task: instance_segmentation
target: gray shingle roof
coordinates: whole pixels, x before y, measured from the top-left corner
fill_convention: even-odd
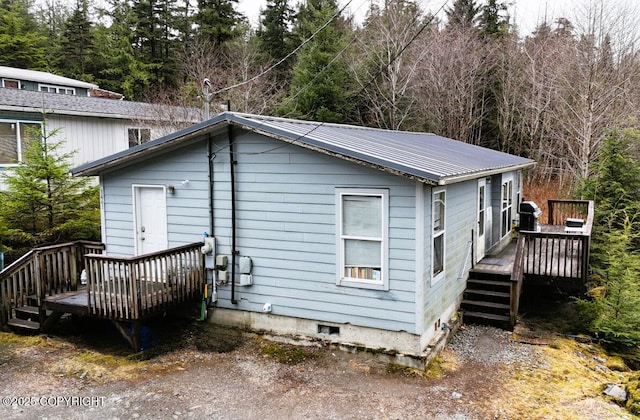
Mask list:
[[[198,121],[199,110],[138,102],[91,97],[59,94],[4,88],[0,88],[0,110],[41,113],[43,109],[50,114],[55,114],[85,116],[122,119],[145,119],[150,120],[179,118],[183,121]]]
[[[139,159],[144,159],[158,150],[230,124],[274,138],[362,164],[372,166],[384,171],[419,179],[430,184],[445,184],[536,165],[532,160],[485,148],[428,133],[395,131],[339,124],[334,124],[225,112],[209,120],[145,144],[75,168],[72,173],[79,175],[95,175],[124,163]]]

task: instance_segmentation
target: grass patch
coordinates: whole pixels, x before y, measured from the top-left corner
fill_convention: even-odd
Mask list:
[[[81,378],[98,382],[103,382],[109,380],[123,380],[134,379],[147,370],[147,363],[127,356],[113,355],[90,350],[84,350],[79,353],[72,355],[56,362],[51,365],[50,371],[55,374],[69,376],[77,376]]]
[[[277,360],[279,363],[293,365],[316,359],[320,357],[320,349],[313,347],[306,347],[274,342],[263,342],[261,349],[263,355]]]

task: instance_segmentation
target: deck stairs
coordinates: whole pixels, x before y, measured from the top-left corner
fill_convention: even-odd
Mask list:
[[[45,330],[45,326],[47,327],[55,322],[62,314],[55,313],[49,310],[43,311],[42,315],[37,303],[37,297],[34,295],[27,297],[27,304],[22,306],[16,307],[13,312],[14,312],[13,317],[9,318],[7,322],[7,326],[16,331],[24,333],[37,333]]]
[[[511,287],[510,275],[498,273],[490,271],[472,269],[469,277],[461,306],[464,321],[468,323],[477,323],[494,325],[509,328],[510,317]]]

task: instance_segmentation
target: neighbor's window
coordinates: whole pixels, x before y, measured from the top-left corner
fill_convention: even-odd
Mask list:
[[[4,88],[8,88],[19,89],[19,81],[17,80],[7,79],[3,79],[2,82]]]
[[[438,190],[433,192],[432,199],[432,213],[433,217],[432,224],[433,228],[432,229],[433,247],[432,252],[432,277],[433,281],[437,280],[443,275],[445,263],[445,228],[446,206],[446,192],[443,190]]]
[[[37,122],[10,121],[0,120],[0,165],[11,165],[21,163],[23,155],[30,141],[41,139],[41,123]]]
[[[356,287],[383,289],[388,290],[387,268],[388,240],[388,190],[378,189],[337,189],[339,267],[338,284]]]
[[[75,88],[68,87],[64,87],[40,84],[38,89],[42,92],[55,93],[73,95],[76,93]]]
[[[128,128],[128,135],[129,147],[133,147],[150,141],[151,137],[151,130],[148,128]]]
[[[507,179],[502,183],[501,226],[501,237],[503,237],[511,232],[512,211],[513,203],[513,179]]]

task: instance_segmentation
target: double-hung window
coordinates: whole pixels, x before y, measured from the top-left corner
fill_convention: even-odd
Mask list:
[[[40,140],[42,133],[42,126],[40,122],[32,122],[12,120],[0,120],[0,165],[14,165],[20,163],[27,148],[30,142],[34,140]]]
[[[339,258],[337,278],[338,285],[384,290],[388,290],[388,189],[373,189],[339,188],[336,192],[338,254]]]
[[[445,260],[445,231],[446,209],[446,194],[445,190],[435,190],[432,195],[432,282],[435,282],[444,276]]]

